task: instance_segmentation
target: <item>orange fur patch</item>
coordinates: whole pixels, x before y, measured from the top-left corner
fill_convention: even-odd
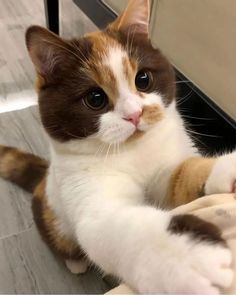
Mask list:
[[[122,62],[124,73],[130,87],[132,89],[135,91],[136,91],[135,81],[135,77],[137,72],[137,63],[133,60],[132,60],[127,57],[123,57]]]
[[[197,198],[203,196],[204,192],[204,186],[213,166],[215,159],[213,158],[194,157],[185,161],[177,167],[172,176],[170,182],[168,194],[167,199],[167,205],[172,208],[185,204],[192,201]]]
[[[34,155],[27,153],[25,153],[15,148],[0,145],[0,176],[18,185],[27,191],[32,192],[37,184],[38,184],[45,175],[48,166],[48,162]]]
[[[147,105],[149,106],[144,106],[142,116],[141,118],[147,123],[149,124],[153,124],[159,121],[163,118],[163,114],[159,106],[157,105]]]
[[[12,170],[15,169],[15,165],[19,164],[16,162],[17,154],[18,153],[8,152],[6,151],[3,156],[1,154],[0,169],[0,173],[1,177],[5,178],[9,178],[11,175]]]
[[[45,190],[46,182],[45,178],[37,187],[34,193],[34,196],[32,206],[35,221],[42,237],[52,250],[57,254],[61,256],[65,259],[79,259],[83,257],[83,253],[80,248],[76,241],[70,240],[61,234],[57,227],[58,221],[56,214],[53,211],[48,205]]]

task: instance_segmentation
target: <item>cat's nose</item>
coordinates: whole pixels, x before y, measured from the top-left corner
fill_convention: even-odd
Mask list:
[[[126,116],[124,119],[131,122],[132,123],[137,127],[138,123],[139,125],[140,117],[142,112],[140,111],[136,111],[138,112],[135,112]]]

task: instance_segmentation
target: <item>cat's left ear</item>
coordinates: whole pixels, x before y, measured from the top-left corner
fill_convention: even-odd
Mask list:
[[[130,0],[127,7],[126,8],[122,14],[111,24],[111,28],[112,28],[119,31],[124,31],[133,30],[133,32],[138,33],[144,34],[148,36],[149,32],[149,16],[150,12],[149,5],[149,0]]]

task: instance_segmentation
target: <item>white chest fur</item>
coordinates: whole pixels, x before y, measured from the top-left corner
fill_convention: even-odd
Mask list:
[[[119,147],[119,152],[114,153],[112,146],[101,155],[97,151],[99,147],[99,143],[87,141],[73,142],[58,145],[54,143],[52,149],[52,155],[50,171],[47,184],[47,192],[50,206],[54,209],[59,217],[63,221],[61,226],[62,230],[73,235],[73,216],[72,212],[81,201],[81,198],[85,197],[91,192],[95,192],[101,182],[103,183],[104,187],[109,188],[111,195],[114,190],[121,190],[122,197],[122,190],[130,191],[130,198],[136,202],[142,202],[146,192],[149,198],[154,198],[161,202],[165,195],[167,188],[169,179],[174,168],[185,159],[197,152],[184,129],[182,121],[174,107],[169,110],[173,115],[167,117],[154,128],[135,141]],[[131,182],[134,181],[134,188]],[[135,192],[135,196],[131,195]]]

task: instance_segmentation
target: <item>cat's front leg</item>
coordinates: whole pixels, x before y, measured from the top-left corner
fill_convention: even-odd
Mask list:
[[[236,177],[236,152],[234,152],[229,154],[221,156],[216,159],[205,185],[205,193],[208,195],[218,193],[225,193],[236,192],[236,181],[235,183]]]
[[[184,161],[178,166],[176,168],[171,175],[165,201],[166,206],[173,208],[190,202],[205,195],[220,193],[230,193],[236,191],[236,152],[215,158],[200,157],[200,156],[189,158]]]
[[[91,204],[86,199],[86,211],[80,211],[81,217],[77,224],[77,236],[80,244],[90,259],[105,272],[117,276],[140,293],[160,293],[171,294],[175,293],[200,294],[219,294],[219,287],[228,287],[232,281],[233,273],[230,268],[231,260],[231,254],[216,227],[191,215],[184,215],[174,216],[169,212],[164,212],[151,207],[134,205],[129,204],[125,205],[124,200],[120,201],[121,197],[117,198],[113,196],[98,198],[94,195],[90,198]],[[100,206],[94,206],[98,200]]]

